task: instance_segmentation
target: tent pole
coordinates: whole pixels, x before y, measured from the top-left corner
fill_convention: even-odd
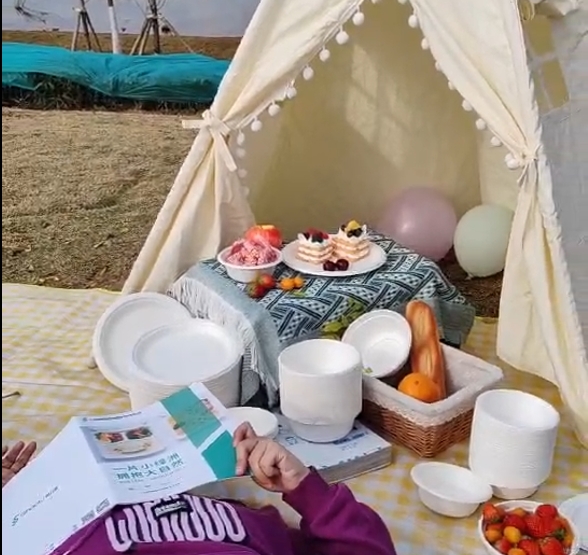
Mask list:
[[[149,4],[150,17],[152,21],[152,26],[154,43],[154,47],[153,49],[154,53],[159,54],[161,53],[161,45],[159,29],[159,18],[157,0],[149,0],[148,4]]]

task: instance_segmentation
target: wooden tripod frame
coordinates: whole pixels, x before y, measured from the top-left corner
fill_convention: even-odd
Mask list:
[[[88,51],[96,50],[94,51],[102,52],[100,42],[86,8],[86,0],[79,0],[80,7],[76,9],[77,15],[76,25],[72,39],[71,47],[71,51],[77,50],[80,32],[81,30],[84,35]]]
[[[157,0],[148,0],[148,10],[140,32],[131,49],[130,55],[144,55],[150,36],[153,35],[153,53],[157,54],[161,54],[161,29],[167,29],[171,35],[175,36],[184,46],[190,52],[194,52],[184,40],[171,23],[158,11]]]

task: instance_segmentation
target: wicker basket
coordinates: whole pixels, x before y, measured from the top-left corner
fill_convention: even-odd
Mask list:
[[[395,387],[408,371],[402,372],[391,381],[384,381],[364,375],[362,420],[372,429],[397,444],[405,446],[424,458],[434,457],[452,445],[468,438],[470,433],[475,401],[479,394],[494,387],[502,380],[503,374],[499,368],[462,351],[443,345],[447,374],[447,383],[450,394],[445,400],[432,404],[426,404],[400,393]]]

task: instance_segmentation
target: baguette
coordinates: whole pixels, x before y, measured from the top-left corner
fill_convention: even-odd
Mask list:
[[[445,363],[441,346],[438,329],[433,311],[427,303],[419,300],[414,300],[407,303],[405,315],[412,332],[412,344],[410,354],[410,361],[412,372],[425,375],[438,385],[441,400],[447,398]]]

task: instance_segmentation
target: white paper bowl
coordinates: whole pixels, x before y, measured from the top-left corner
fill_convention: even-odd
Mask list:
[[[411,329],[406,319],[398,313],[390,310],[376,310],[363,315],[350,325],[343,336],[342,341],[353,346],[360,352],[365,373],[373,377],[379,378],[391,375],[403,368],[408,358],[412,341]]]
[[[542,503],[538,502],[525,500],[513,500],[494,504],[498,507],[500,507],[508,511],[517,508],[521,508],[530,512],[535,510]],[[478,521],[477,531],[480,539],[486,550],[489,555],[501,555],[501,553],[497,550],[485,539],[483,529],[483,522],[481,516]],[[571,529],[574,536],[574,540],[570,550],[569,555],[576,555],[580,552],[579,541],[579,534],[577,529],[574,524],[564,512],[560,512],[568,521]]]
[[[242,283],[251,283],[255,281],[263,274],[273,275],[276,268],[282,261],[282,255],[281,251],[272,247],[277,256],[276,260],[268,264],[253,266],[240,266],[228,263],[226,257],[231,247],[227,247],[218,254],[217,259],[225,268],[229,277],[235,281]]]
[[[295,435],[302,439],[312,443],[331,443],[342,439],[348,435],[353,428],[355,420],[348,421],[342,424],[326,425],[320,425],[304,424],[288,418],[289,426]]]
[[[481,503],[488,501],[492,496],[492,490],[490,486],[478,478],[467,468],[440,462],[419,463],[411,469],[411,478],[417,487],[420,500],[424,505],[435,513],[454,518],[463,518],[469,516],[475,512]]]

